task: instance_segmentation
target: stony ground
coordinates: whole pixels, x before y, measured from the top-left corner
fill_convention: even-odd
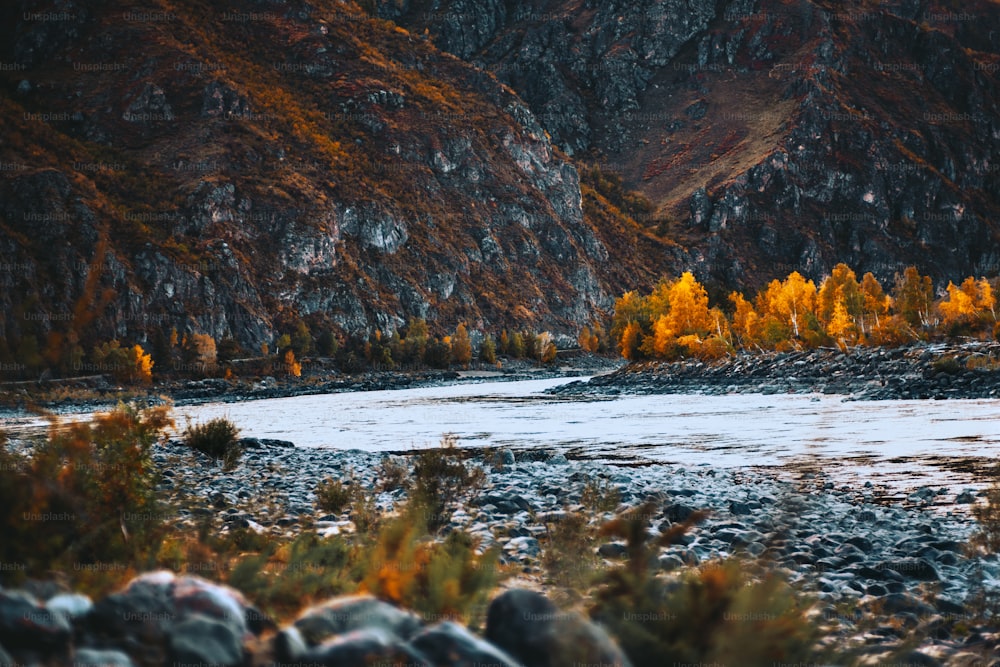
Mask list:
[[[918,636],[920,664],[958,664],[962,653],[1000,650],[1000,636],[980,627],[972,602],[981,591],[1000,589],[1000,561],[995,557],[968,557],[966,545],[975,527],[968,507],[981,499],[968,490],[924,487],[911,494],[905,505],[880,503],[873,487],[836,487],[821,474],[806,473],[797,481],[780,481],[764,473],[655,465],[623,467],[568,459],[556,451],[507,451],[496,454],[489,463],[473,457],[467,465],[484,465],[488,481],[452,518],[448,528],[461,528],[480,538],[483,546],[500,545],[503,562],[519,566],[525,578],[543,588],[546,579],[540,560],[547,532],[565,511],[586,511],[597,524],[627,506],[655,501],[652,531],[661,531],[700,508],[712,511],[710,517],[686,536],[683,544],[662,550],[658,565],[666,574],[730,555],[763,560],[817,600],[817,615],[836,626],[836,640],[877,657]],[[376,467],[387,457],[409,464],[409,457],[378,453],[298,448],[251,441],[238,469],[226,473],[175,443],[156,449],[156,461],[165,469],[164,493],[184,495],[182,519],[194,523],[202,516],[216,516],[224,525],[249,527],[262,532],[291,535],[307,527],[327,535],[353,531],[349,509],[336,516],[316,511],[314,487],[323,478],[351,479],[365,488],[376,488]],[[608,565],[625,556],[623,543],[598,543],[599,554]],[[378,508],[389,513],[406,496],[403,490],[377,494]],[[594,510],[594,489],[607,500],[608,492],[618,493],[619,507]],[[586,492],[590,506],[581,503]]]

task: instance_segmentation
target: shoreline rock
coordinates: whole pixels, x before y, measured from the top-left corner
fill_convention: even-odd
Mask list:
[[[673,362],[659,361],[633,362],[616,371],[595,377],[586,382],[577,381],[549,389],[548,393],[561,396],[602,396],[682,393],[715,395],[741,393],[779,394],[784,393],[806,394],[813,393],[844,395],[849,400],[963,399],[994,398],[1000,395],[1000,342],[975,342],[964,344],[933,344],[894,348],[853,348],[847,352],[826,349],[778,353],[743,353],[708,362],[688,359]]]

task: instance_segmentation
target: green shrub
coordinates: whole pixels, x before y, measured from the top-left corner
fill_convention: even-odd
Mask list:
[[[227,582],[245,594],[265,612],[273,616],[287,616],[312,603],[352,591],[358,583],[349,576],[349,569],[355,556],[352,547],[341,537],[322,538],[314,533],[304,533],[289,544],[269,548],[261,553],[243,556],[233,568]]]
[[[377,487],[380,491],[391,492],[400,489],[405,489],[409,487],[409,469],[405,461],[390,457],[382,460],[376,470],[376,474],[379,481]]]
[[[956,375],[962,372],[963,368],[960,362],[954,356],[948,356],[935,360],[931,365],[933,370],[937,373],[945,373],[951,375]]]
[[[242,451],[238,441],[239,431],[235,424],[225,418],[215,418],[203,424],[189,425],[185,431],[184,437],[187,446],[206,454],[217,462],[221,462],[226,469],[230,469],[237,464]]]
[[[217,347],[217,360],[220,362],[227,362],[242,357],[245,353],[238,341],[230,337],[221,339]]]
[[[598,477],[587,480],[581,492],[581,504],[596,512],[610,512],[617,509],[621,501],[621,495],[619,489],[608,481]]]
[[[350,517],[353,522],[358,533],[363,534],[369,534],[377,532],[381,523],[381,515],[377,507],[374,494],[360,489],[355,495],[351,504],[351,510]]]
[[[452,511],[452,505],[460,498],[475,489],[480,488],[486,479],[485,471],[479,467],[468,468],[461,459],[456,446],[457,439],[452,435],[446,435],[442,440],[440,448],[424,450],[416,458],[413,469],[413,503],[426,514],[426,526],[434,533],[449,522]]]
[[[808,607],[782,579],[772,573],[764,573],[759,580],[747,574],[747,564],[736,560],[709,563],[672,581],[656,577],[651,567],[659,548],[673,543],[705,515],[697,513],[685,522],[674,526],[656,540],[651,540],[648,533],[648,517],[655,516],[655,507],[650,503],[626,513],[602,527],[601,534],[625,539],[628,547],[628,561],[603,575],[590,616],[607,626],[635,666],[660,665],[665,654],[678,662],[759,665],[822,662],[822,657],[816,649],[817,631],[806,618]]]
[[[568,592],[580,593],[589,588],[599,563],[595,550],[595,532],[589,524],[586,516],[579,513],[567,513],[556,522],[547,525],[541,562],[553,584]]]
[[[80,571],[79,563],[106,562],[141,565],[154,552],[163,530],[165,513],[155,498],[156,477],[150,455],[151,447],[171,421],[166,407],[143,410],[121,405],[109,413],[96,415],[92,421],[63,427],[54,420],[48,439],[36,447],[30,458],[9,452],[4,444],[0,449],[0,561],[20,564],[13,574],[19,576],[38,576],[54,569]]]
[[[317,487],[315,492],[317,497],[317,506],[320,510],[333,514],[339,514],[351,503],[355,496],[354,485],[348,485],[339,480],[328,478],[320,483]]]

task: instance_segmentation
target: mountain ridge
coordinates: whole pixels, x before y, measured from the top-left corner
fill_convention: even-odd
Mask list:
[[[59,11],[68,19],[35,21],[29,11],[13,23],[4,60],[20,66],[4,75],[2,162],[26,167],[5,172],[0,183],[2,263],[29,269],[2,273],[4,326],[9,341],[60,333],[87,345],[113,336],[145,343],[162,329],[234,338],[252,350],[304,317],[317,330],[326,327],[345,333],[397,329],[413,318],[427,318],[441,334],[465,320],[474,328],[528,327],[566,332],[611,306],[616,295],[636,280],[650,283],[665,269],[672,243],[647,235],[595,193],[585,194],[574,166],[555,148],[517,95],[490,76],[389,23],[368,17],[356,4],[330,1],[308,3],[236,3],[223,14],[193,1],[151,3],[135,20],[125,20],[127,3],[23,3],[43,15]],[[631,253],[642,245],[663,256],[658,267]],[[89,323],[73,316],[74,305],[97,312]],[[102,274],[88,288],[91,268]]]
[[[622,291],[651,288],[661,276],[693,271],[714,297],[734,288],[748,291],[795,269],[816,280],[842,261],[885,282],[909,263],[942,281],[1000,273],[997,219],[1000,208],[1000,109],[996,75],[1000,60],[1000,4],[976,0],[955,11],[947,1],[858,2],[845,6],[813,0],[620,2],[455,0],[368,3],[242,0],[220,10],[193,0],[155,0],[139,8],[119,1],[26,0],[4,8],[0,64],[0,294],[6,355],[64,340],[87,349],[112,337],[145,344],[173,330],[235,339],[251,350],[306,321],[314,332],[388,333],[419,317],[443,335],[462,322],[479,331],[533,327],[573,336],[579,326],[606,314]]]

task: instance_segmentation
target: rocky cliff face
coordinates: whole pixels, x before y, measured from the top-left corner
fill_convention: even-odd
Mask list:
[[[831,3],[809,0],[620,2],[525,2],[498,4],[488,0],[444,0],[431,3],[379,2],[379,14],[431,35],[437,45],[493,72],[525,98],[558,145],[571,154],[624,175],[627,184],[650,197],[657,209],[645,222],[688,250],[682,263],[716,286],[751,288],[794,269],[818,278],[839,260],[886,280],[910,263],[944,281],[971,274],[997,275],[998,270],[997,216],[1000,169],[995,162],[1000,134],[997,83],[1000,48],[1000,8],[989,2],[954,3],[925,1]]]
[[[633,282],[650,283],[671,258],[673,244],[651,237],[607,207],[585,210],[577,169],[550,141],[531,109],[496,79],[348,2],[237,2],[224,10],[191,1],[152,3],[140,11],[123,2],[84,3],[25,1],[3,30],[0,163],[0,293],[7,339],[66,337],[86,343],[113,335],[140,342],[170,329],[236,338],[252,350],[296,318],[348,332],[390,331],[414,316],[427,318],[443,332],[466,320],[473,328],[531,327],[572,333]]]
[[[639,99],[657,70],[667,66],[687,42],[706,29],[718,11],[715,0],[654,0],[597,2],[529,0],[502,3],[495,0],[449,0],[432,2],[381,0],[376,3],[379,15],[431,34],[437,46],[496,74],[498,78],[512,86],[529,104],[560,147],[571,155],[581,154],[600,142],[603,125],[616,115],[639,108]]]
[[[403,0],[359,6],[333,0],[241,1],[220,10],[192,0],[154,1],[140,10],[120,1],[26,0],[0,8],[0,292],[6,341],[77,339],[89,345],[100,332],[142,342],[169,329],[235,337],[252,349],[298,318],[345,331],[392,330],[411,317],[427,317],[443,332],[466,320],[473,328],[536,327],[571,333],[626,289],[646,288],[661,275],[691,270],[717,294],[733,287],[748,289],[796,269],[817,279],[839,260],[886,280],[908,263],[942,281],[1000,271],[998,244],[1000,11],[992,1],[973,0],[957,10],[941,0],[840,4],[809,0],[660,1]],[[596,163],[650,198],[653,212],[629,219],[582,180],[577,166]]]

